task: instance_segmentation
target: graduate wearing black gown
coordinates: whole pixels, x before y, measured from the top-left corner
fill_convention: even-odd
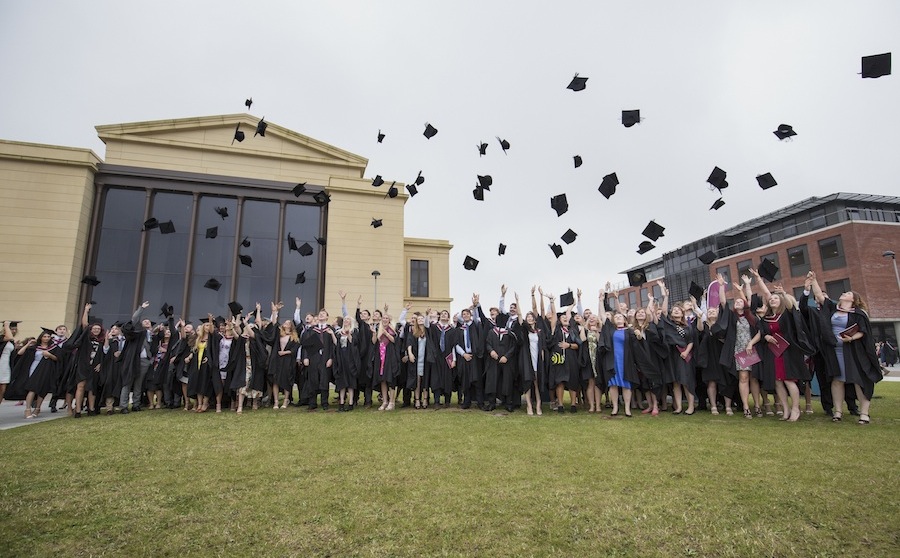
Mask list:
[[[693,351],[697,344],[697,330],[693,325],[683,320],[684,312],[677,304],[671,309],[669,317],[665,314],[660,318],[665,341],[668,347],[668,354],[666,360],[667,366],[664,370],[664,377],[667,383],[674,383],[674,400],[675,410],[672,414],[680,414],[682,410],[682,390],[687,393],[688,407],[684,414],[693,414],[695,410],[694,405],[696,394],[695,390],[696,382],[695,366],[693,360]]]
[[[453,369],[456,363],[456,355],[455,350],[457,343],[457,333],[450,322],[449,311],[443,310],[440,314],[440,322],[429,324],[429,335],[431,342],[437,349],[431,373],[430,387],[435,397],[435,406],[440,405],[440,399],[443,395],[445,406],[450,404],[450,400],[453,389]]]
[[[517,368],[514,363],[518,340],[515,334],[506,328],[499,325],[488,331],[485,341],[485,357],[484,361],[485,377],[485,411],[492,411],[496,406],[496,399],[498,395],[505,405],[508,412],[512,412],[515,406],[521,399],[520,383],[517,377]]]
[[[279,390],[284,393],[284,399],[281,408],[287,408],[289,396],[293,386],[299,350],[301,345],[292,320],[286,320],[281,326],[273,337],[268,366],[268,376],[269,382],[272,386],[272,399],[273,409],[278,407]]]
[[[478,312],[473,312],[469,307],[461,311],[461,321],[457,329],[457,366],[461,389],[463,396],[461,408],[466,409],[471,408],[473,401],[477,407],[484,407],[484,357],[485,353],[484,330],[481,326],[481,319]]]
[[[334,379],[335,387],[339,394],[339,413],[348,410],[352,410],[354,398],[353,392],[358,384],[360,361],[359,349],[360,345],[360,330],[355,327],[350,328],[351,323],[349,318],[345,318],[346,323],[336,334],[337,340],[334,367]]]
[[[307,370],[306,386],[303,390],[309,399],[309,410],[316,409],[316,396],[320,397],[322,410],[329,409],[328,397],[335,354],[335,346],[336,338],[333,330],[327,323],[328,313],[322,309],[319,314],[319,322],[314,326],[305,330],[300,337],[300,345],[305,349],[305,357],[309,359]]]

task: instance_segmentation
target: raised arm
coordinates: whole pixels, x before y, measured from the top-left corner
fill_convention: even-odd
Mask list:
[[[663,298],[662,300],[661,309],[662,315],[667,316],[668,314],[669,292],[663,280],[658,280],[657,284],[660,288],[661,294]]]
[[[517,320],[520,325],[523,323],[523,312],[521,311],[521,307],[518,294],[514,293],[515,300],[518,310],[516,317]]]
[[[349,316],[347,307],[346,302],[346,298],[347,294],[344,290],[339,290],[338,293],[341,299],[341,307],[342,315],[345,319]]]
[[[92,306],[90,303],[86,303],[83,312],[81,320],[81,324],[83,328],[87,328],[88,326],[89,311],[91,310]]]
[[[807,273],[807,278],[811,280],[811,289],[816,301],[820,305],[824,303],[826,297],[817,281],[815,272],[811,271]]]
[[[750,268],[749,270],[756,280],[759,287],[766,301],[771,297],[771,293],[764,281],[761,277],[758,272],[755,268]]]
[[[546,294],[547,298],[550,300],[549,311],[550,316],[549,319],[549,323],[550,331],[552,332],[554,331],[557,320],[555,309],[555,297],[551,294]]]
[[[577,298],[576,299],[576,312],[583,317],[584,312],[582,302],[582,290],[579,288],[577,288],[576,293]]]

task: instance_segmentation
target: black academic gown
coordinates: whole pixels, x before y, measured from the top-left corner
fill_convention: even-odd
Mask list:
[[[381,382],[385,382],[389,388],[395,387],[400,365],[400,353],[403,347],[399,334],[392,329],[389,333],[395,338],[393,342],[389,341],[386,337],[376,340],[372,347],[372,387],[376,389],[380,387]],[[382,348],[384,357],[382,357]]]
[[[336,334],[338,342],[336,347],[335,358],[333,369],[335,386],[337,390],[352,389],[356,389],[358,384],[358,378],[360,366],[360,358],[359,353],[361,333],[359,329],[353,329],[348,336],[342,328]]]
[[[719,305],[719,316],[714,324],[704,324],[704,329],[698,334],[699,344],[696,352],[697,358],[697,364],[701,371],[701,377],[704,382],[716,382],[718,394],[733,400],[737,381],[734,354],[736,334],[736,318],[734,312],[730,311],[723,303]]]
[[[505,401],[521,394],[520,382],[516,376],[517,367],[513,366],[518,340],[516,335],[505,328],[495,327],[488,332],[485,341],[485,383],[484,392],[487,397],[497,394]],[[504,356],[507,360],[506,364],[499,361]],[[492,356],[492,352],[497,354],[496,360]]]
[[[664,391],[665,384],[663,371],[668,350],[663,340],[659,325],[651,322],[643,332],[644,338],[638,338],[635,334],[626,339],[638,372],[642,379],[642,384],[646,382],[646,387],[660,398]]]
[[[272,341],[271,350],[268,363],[268,374],[269,383],[278,386],[279,390],[292,390],[295,379],[295,370],[297,365],[296,361],[300,347],[300,342],[292,340],[289,335],[283,343],[279,331],[276,331]],[[278,355],[279,351],[291,351],[286,355]]]
[[[565,332],[561,324],[557,321],[555,329],[547,340],[547,348],[550,362],[549,367],[549,386],[552,390],[556,385],[563,384],[570,390],[577,390],[581,389],[580,370],[578,358],[581,343],[578,333],[577,325],[570,324]],[[558,344],[563,341],[577,345],[579,349],[561,349]],[[562,355],[564,360],[561,365],[554,363],[554,354]]]
[[[521,328],[521,334],[518,338],[519,346],[518,357],[522,383],[521,388],[522,394],[533,388],[534,381],[538,381],[538,389],[546,388],[547,380],[547,347],[546,330],[541,321],[541,328],[536,321],[534,332],[537,336],[537,366],[534,367],[531,343],[531,333],[525,325]]]
[[[694,359],[697,342],[697,331],[694,325],[686,323],[681,326],[685,334],[679,333],[676,323],[663,315],[661,322],[664,335],[663,337],[668,347],[668,355],[666,361],[668,365],[664,370],[664,378],[667,383],[678,383],[690,393],[695,395],[696,379]],[[694,346],[690,361],[685,361],[680,355],[691,342]]]
[[[306,357],[310,360],[307,368],[306,391],[307,395],[311,395],[329,390],[335,354],[335,345],[332,336],[333,331],[329,325],[325,324],[306,329],[301,336],[300,343],[305,350]]]
[[[871,400],[874,393],[874,385],[883,378],[880,365],[875,351],[870,322],[867,315],[864,311],[857,309],[848,313],[848,328],[858,324],[859,330],[863,335],[861,339],[843,344],[843,360],[846,383],[858,384],[866,398]],[[831,329],[831,317],[837,310],[836,304],[830,299],[826,298],[822,307],[818,312],[821,320],[820,341],[823,348],[822,353],[826,370],[826,376],[829,380],[840,376],[840,368],[837,358],[837,340]],[[823,326],[826,321],[828,325],[827,329]]]
[[[15,368],[12,373],[14,378],[22,380],[22,390],[27,397],[27,392],[34,392],[36,397],[43,398],[56,388],[56,362],[48,358],[42,358],[33,372],[29,375],[30,368],[33,362],[38,346],[31,346],[16,361]],[[48,351],[59,359],[62,352],[61,347],[56,347]]]
[[[449,363],[454,357],[455,348],[458,343],[456,330],[449,324],[442,326],[438,324],[429,324],[428,336],[436,350],[431,372],[430,385],[431,390],[437,395],[450,395],[453,389],[453,376]],[[444,340],[442,345],[441,340],[442,335]]]
[[[407,369],[406,374],[405,389],[412,390],[416,388],[418,381],[418,364],[424,361],[423,372],[421,387],[427,390],[430,385],[431,375],[431,369],[433,368],[438,350],[433,344],[426,330],[424,335],[425,343],[424,351],[420,351],[419,343],[419,339],[412,334],[412,326],[408,325],[403,342],[405,355],[410,349],[415,358],[415,362],[409,362],[404,365]]]
[[[777,320],[781,335],[788,343],[788,348],[781,354],[784,364],[786,379],[795,381],[800,380],[808,381],[810,377],[810,372],[803,357],[815,353],[815,348],[809,341],[804,322],[798,310],[783,311]],[[762,319],[758,323],[761,339],[756,345],[761,359],[761,379],[762,389],[769,391],[774,390],[776,381],[775,364],[775,355],[768,348],[768,344],[765,340],[765,336],[773,332],[768,320]]]
[[[372,340],[373,332],[371,326],[361,318],[361,312],[358,308],[356,311],[356,322],[359,332],[359,346],[358,350],[360,359],[358,378],[358,389],[364,389],[372,384],[372,361],[373,357],[372,350],[373,345]]]

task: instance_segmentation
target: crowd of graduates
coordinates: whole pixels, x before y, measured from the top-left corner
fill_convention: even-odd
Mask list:
[[[64,410],[74,417],[168,408],[201,413],[295,406],[345,412],[362,405],[389,412],[399,406],[420,409],[449,407],[454,397],[460,409],[523,409],[530,415],[584,411],[619,416],[710,413],[740,415],[748,419],[779,415],[781,420],[793,422],[812,410],[810,388],[814,375],[821,389],[822,408],[836,423],[843,420],[844,406],[867,425],[874,385],[883,377],[864,302],[852,290],[831,301],[822,291],[812,271],[807,277],[803,299],[797,300],[777,285],[767,285],[756,270],[730,286],[721,275],[710,287],[715,292],[672,303],[664,282],[658,281],[662,300],[650,296],[646,307],[628,308],[608,286],[599,293],[597,312],[583,308],[581,290],[558,297],[532,286],[529,312],[522,308],[518,295],[506,308],[506,287],[502,285],[499,305],[484,310],[476,293],[468,307],[453,315],[447,310],[411,313],[408,304],[394,320],[388,309],[363,310],[361,296],[351,316],[341,291],[342,315],[332,320],[325,309],[301,317],[299,297],[292,317],[279,318],[283,305],[273,302],[266,317],[259,303],[248,313],[237,303],[229,304],[229,318],[212,316],[196,325],[175,320],[173,308],[163,304],[164,323],[154,324],[145,314],[150,302],[143,303],[128,322],[104,327],[85,304],[81,321],[70,336],[66,326],[43,330],[35,337],[19,337],[17,322],[3,322],[0,399],[22,400],[24,418],[39,416],[44,399],[50,396],[50,412]]]

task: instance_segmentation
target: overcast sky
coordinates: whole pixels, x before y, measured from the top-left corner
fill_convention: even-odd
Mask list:
[[[861,56],[899,50],[900,1],[581,1],[326,1],[238,2],[230,0],[133,2],[1,0],[0,5],[0,138],[89,148],[105,156],[95,125],[245,112],[244,98],[254,97],[251,114],[370,159],[366,176],[409,182],[422,170],[427,181],[406,205],[405,235],[451,241],[451,294],[460,306],[476,291],[493,301],[502,281],[525,297],[533,282],[556,294],[582,286],[592,307],[605,280],[625,280],[617,273],[735,224],[810,197],[841,191],[897,195],[900,172],[900,89],[895,75],[870,80],[859,77]],[[715,165],[727,171],[726,206],[716,213],[707,210],[717,197],[704,182]],[[667,228],[656,249],[642,256],[635,252],[650,218]],[[491,174],[494,182],[483,203],[472,199],[476,174]],[[557,261],[549,248],[570,227],[579,235]],[[603,176],[614,171],[621,184],[609,201],[596,191]],[[550,206],[550,196],[567,192],[570,211],[558,218]],[[622,109],[640,109],[641,124],[627,129],[620,122]],[[771,132],[785,122],[799,133],[791,142],[779,142]],[[763,193],[754,177],[770,171],[780,185]],[[565,88],[575,73],[588,78],[587,89],[576,93]],[[481,262],[476,272],[465,271],[461,264],[467,253]],[[440,131],[431,141],[421,135],[427,121]],[[504,156],[495,137],[507,138],[512,147]],[[488,155],[479,158],[476,143],[489,142]],[[496,255],[499,242],[509,245],[505,257]],[[585,164],[575,170],[572,156],[581,155]],[[376,144],[378,128],[387,134],[383,144]]]

